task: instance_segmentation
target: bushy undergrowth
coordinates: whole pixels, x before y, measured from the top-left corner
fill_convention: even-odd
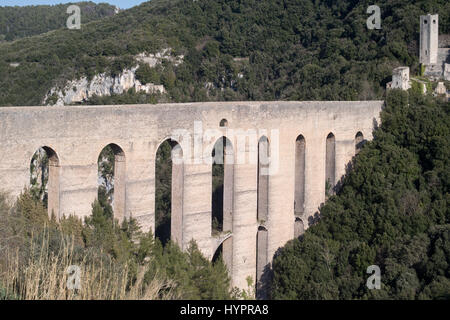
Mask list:
[[[41,202],[36,200],[26,189],[13,205],[9,205],[5,196],[0,196],[0,298],[5,299],[191,299],[223,299],[238,298],[239,291],[231,290],[229,278],[225,266],[220,260],[213,264],[202,255],[196,244],[192,241],[186,252],[182,252],[179,247],[169,242],[163,247],[151,232],[143,233],[134,220],[128,220],[120,225],[113,220],[106,202],[96,200],[93,206],[92,215],[83,222],[74,217],[65,218],[58,222],[48,218],[47,211]],[[70,290],[67,285],[67,281],[71,276],[68,272],[68,268],[74,265],[80,267],[80,290]]]

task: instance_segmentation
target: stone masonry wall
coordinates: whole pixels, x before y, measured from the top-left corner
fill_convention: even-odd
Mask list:
[[[304,209],[301,218],[306,229],[325,198],[325,156],[327,135],[332,132],[335,137],[335,157],[336,183],[345,172],[346,166],[355,154],[355,136],[360,131],[367,140],[372,139],[373,128],[380,122],[379,115],[384,102],[379,101],[327,102],[220,102],[148,105],[49,107],[12,107],[0,108],[0,190],[16,197],[30,182],[30,160],[39,147],[50,147],[57,155],[57,170],[53,170],[51,190],[55,208],[59,208],[58,216],[74,214],[83,217],[91,214],[91,205],[97,195],[97,160],[100,152],[107,144],[114,143],[123,150],[126,172],[122,174],[125,185],[123,210],[126,217],[132,216],[138,219],[144,229],[154,228],[155,196],[155,159],[158,145],[173,135],[174,130],[181,130],[190,134],[190,138],[180,142],[185,160],[182,180],[181,225],[181,245],[184,249],[191,239],[195,239],[203,253],[211,259],[219,241],[211,233],[211,164],[201,161],[188,163],[185,159],[202,148],[207,159],[218,137],[209,139],[204,133],[208,129],[213,129],[228,136],[234,148],[232,223],[232,262],[231,271],[233,285],[243,288],[247,288],[246,277],[256,278],[257,232],[261,222],[257,221],[258,175],[257,164],[249,160],[237,163],[236,158],[244,156],[251,159],[257,150],[248,140],[242,145],[240,136],[231,135],[228,130],[255,130],[256,143],[263,134],[269,139],[271,160],[267,194],[268,217],[264,224],[267,234],[264,246],[269,261],[278,249],[294,236],[294,195],[296,139],[301,133],[305,139]],[[219,128],[221,119],[229,121],[227,128]]]

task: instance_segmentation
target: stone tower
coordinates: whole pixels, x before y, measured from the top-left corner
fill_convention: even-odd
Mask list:
[[[438,59],[438,24],[438,15],[427,14],[427,15],[420,16],[420,63],[425,65],[436,64]]]
[[[412,87],[411,86],[409,77],[410,73],[410,71],[409,67],[398,67],[393,70],[392,81],[387,84],[387,89],[396,89],[407,90]]]

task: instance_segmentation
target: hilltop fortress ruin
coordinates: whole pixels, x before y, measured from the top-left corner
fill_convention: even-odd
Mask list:
[[[421,66],[421,70],[420,74],[427,78],[425,79],[410,78],[410,68],[406,66],[396,67],[392,73],[392,81],[387,83],[386,89],[396,89],[407,90],[412,87],[412,81],[418,82],[422,89],[423,94],[427,92],[427,82],[443,80],[450,81],[450,37],[446,35],[439,36],[439,18],[437,14],[429,14],[420,16],[420,32],[419,59]],[[450,92],[448,92],[443,82],[439,82],[434,93],[440,95],[445,95],[450,102]]]
[[[426,76],[436,80],[441,79],[450,80],[450,43],[447,43],[447,37],[439,38],[439,18],[437,14],[429,14],[420,16],[420,38],[419,61],[425,67],[424,74]]]

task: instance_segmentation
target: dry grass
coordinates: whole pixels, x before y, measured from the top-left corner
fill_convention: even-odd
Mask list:
[[[150,282],[145,283],[144,278],[146,267],[141,265],[138,270],[136,280],[130,285],[128,264],[118,265],[110,259],[106,264],[103,259],[94,259],[84,256],[81,262],[74,263],[74,239],[63,241],[61,249],[56,252],[49,252],[49,236],[48,231],[37,246],[35,241],[30,242],[31,252],[36,254],[30,254],[25,262],[21,262],[18,250],[14,252],[8,251],[5,268],[1,277],[3,286],[6,291],[7,296],[13,296],[27,300],[128,300],[147,299],[151,300],[162,299],[178,299],[175,289],[175,285],[172,281],[164,279],[157,274]],[[78,265],[80,269],[80,285],[78,290],[71,290],[68,286],[68,279],[74,279],[73,275],[68,274],[68,268],[73,265]]]

